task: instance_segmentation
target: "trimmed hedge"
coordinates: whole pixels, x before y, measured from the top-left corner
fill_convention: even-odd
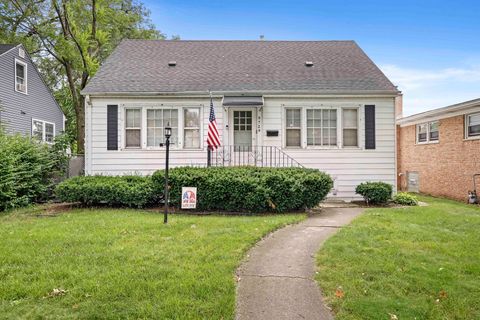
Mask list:
[[[325,198],[333,185],[331,178],[326,174],[314,169],[288,168],[227,167],[208,168],[181,167],[172,169],[169,176],[170,196],[170,204],[179,208],[181,204],[181,188],[185,186],[192,187],[197,187],[197,209],[202,210],[217,210],[235,212],[247,211],[252,212],[284,212],[314,207]],[[164,186],[164,170],[159,170],[152,177],[130,176],[97,176],[75,177],[65,181],[57,186],[56,193],[60,200],[66,202],[80,202],[85,205],[102,205],[136,207],[144,207],[157,204],[163,196]]]
[[[181,187],[197,187],[197,209],[202,210],[216,210],[237,212],[241,211],[260,212],[283,212],[311,208],[319,204],[326,196],[333,185],[332,179],[326,174],[315,169],[293,168],[230,167],[197,168],[191,167],[182,167],[171,170],[169,175],[170,195],[170,201],[172,205],[179,207],[181,203]],[[152,179],[158,191],[163,193],[164,181],[164,170],[159,170],[153,174]]]
[[[418,205],[418,201],[416,196],[413,195],[406,192],[398,192],[394,197],[393,201],[398,204],[408,206],[414,206]]]
[[[98,205],[121,206],[140,208],[155,204],[158,200],[158,195],[152,181],[151,177],[131,176],[78,176],[67,180],[59,184],[56,188],[56,194],[59,199],[64,202],[80,202],[85,205]]]
[[[367,204],[384,204],[388,202],[391,198],[392,192],[393,190],[391,185],[387,183],[381,182],[364,182],[357,186],[355,192],[363,196]]]

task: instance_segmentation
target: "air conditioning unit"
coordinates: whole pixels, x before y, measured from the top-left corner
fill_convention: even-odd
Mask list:
[[[23,84],[16,84],[16,90],[22,92],[26,92],[26,86]]]

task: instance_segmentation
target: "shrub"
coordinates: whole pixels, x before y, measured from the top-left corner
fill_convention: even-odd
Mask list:
[[[418,205],[418,202],[417,197],[411,194],[404,192],[400,192],[395,195],[393,201],[398,204],[408,206],[414,206]]]
[[[52,191],[57,180],[65,174],[65,170],[68,160],[66,155],[65,148],[60,135],[56,140],[55,144],[51,146],[39,143],[27,137],[16,135],[7,135],[0,130],[0,211],[13,208],[27,205],[33,202],[45,201],[52,195]]]
[[[357,186],[355,192],[363,196],[367,204],[383,204],[387,202],[387,201],[391,199],[392,191],[392,185],[382,182],[364,182]]]
[[[68,202],[79,202],[85,205],[100,205],[119,206],[134,207],[139,208],[154,204],[158,199],[151,177],[131,176],[78,176],[67,180],[59,184],[56,188],[56,194],[61,201]]]
[[[181,187],[197,187],[197,209],[204,210],[242,211],[263,212],[283,212],[314,207],[325,198],[333,185],[331,178],[326,174],[314,169],[292,168],[228,167],[198,168],[186,167],[172,169],[169,176],[170,200],[172,205],[179,207],[181,203]],[[158,193],[162,193],[164,186],[164,170],[156,171],[152,178]]]

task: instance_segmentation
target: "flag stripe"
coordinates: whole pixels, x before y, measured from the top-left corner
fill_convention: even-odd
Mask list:
[[[209,121],[207,139],[207,143],[208,147],[210,150],[214,150],[218,148],[221,144],[215,116],[213,102],[212,98],[210,96],[210,110]]]

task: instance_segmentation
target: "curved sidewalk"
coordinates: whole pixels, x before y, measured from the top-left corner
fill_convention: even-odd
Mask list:
[[[320,320],[333,318],[328,309],[324,306],[319,288],[314,279],[315,271],[315,254],[325,240],[363,211],[361,208],[323,208],[320,213],[310,217],[302,223],[284,228],[273,233],[258,243],[248,254],[248,258],[237,271],[238,280],[237,289],[236,319],[240,320],[253,319],[271,320],[292,319],[311,319]]]

